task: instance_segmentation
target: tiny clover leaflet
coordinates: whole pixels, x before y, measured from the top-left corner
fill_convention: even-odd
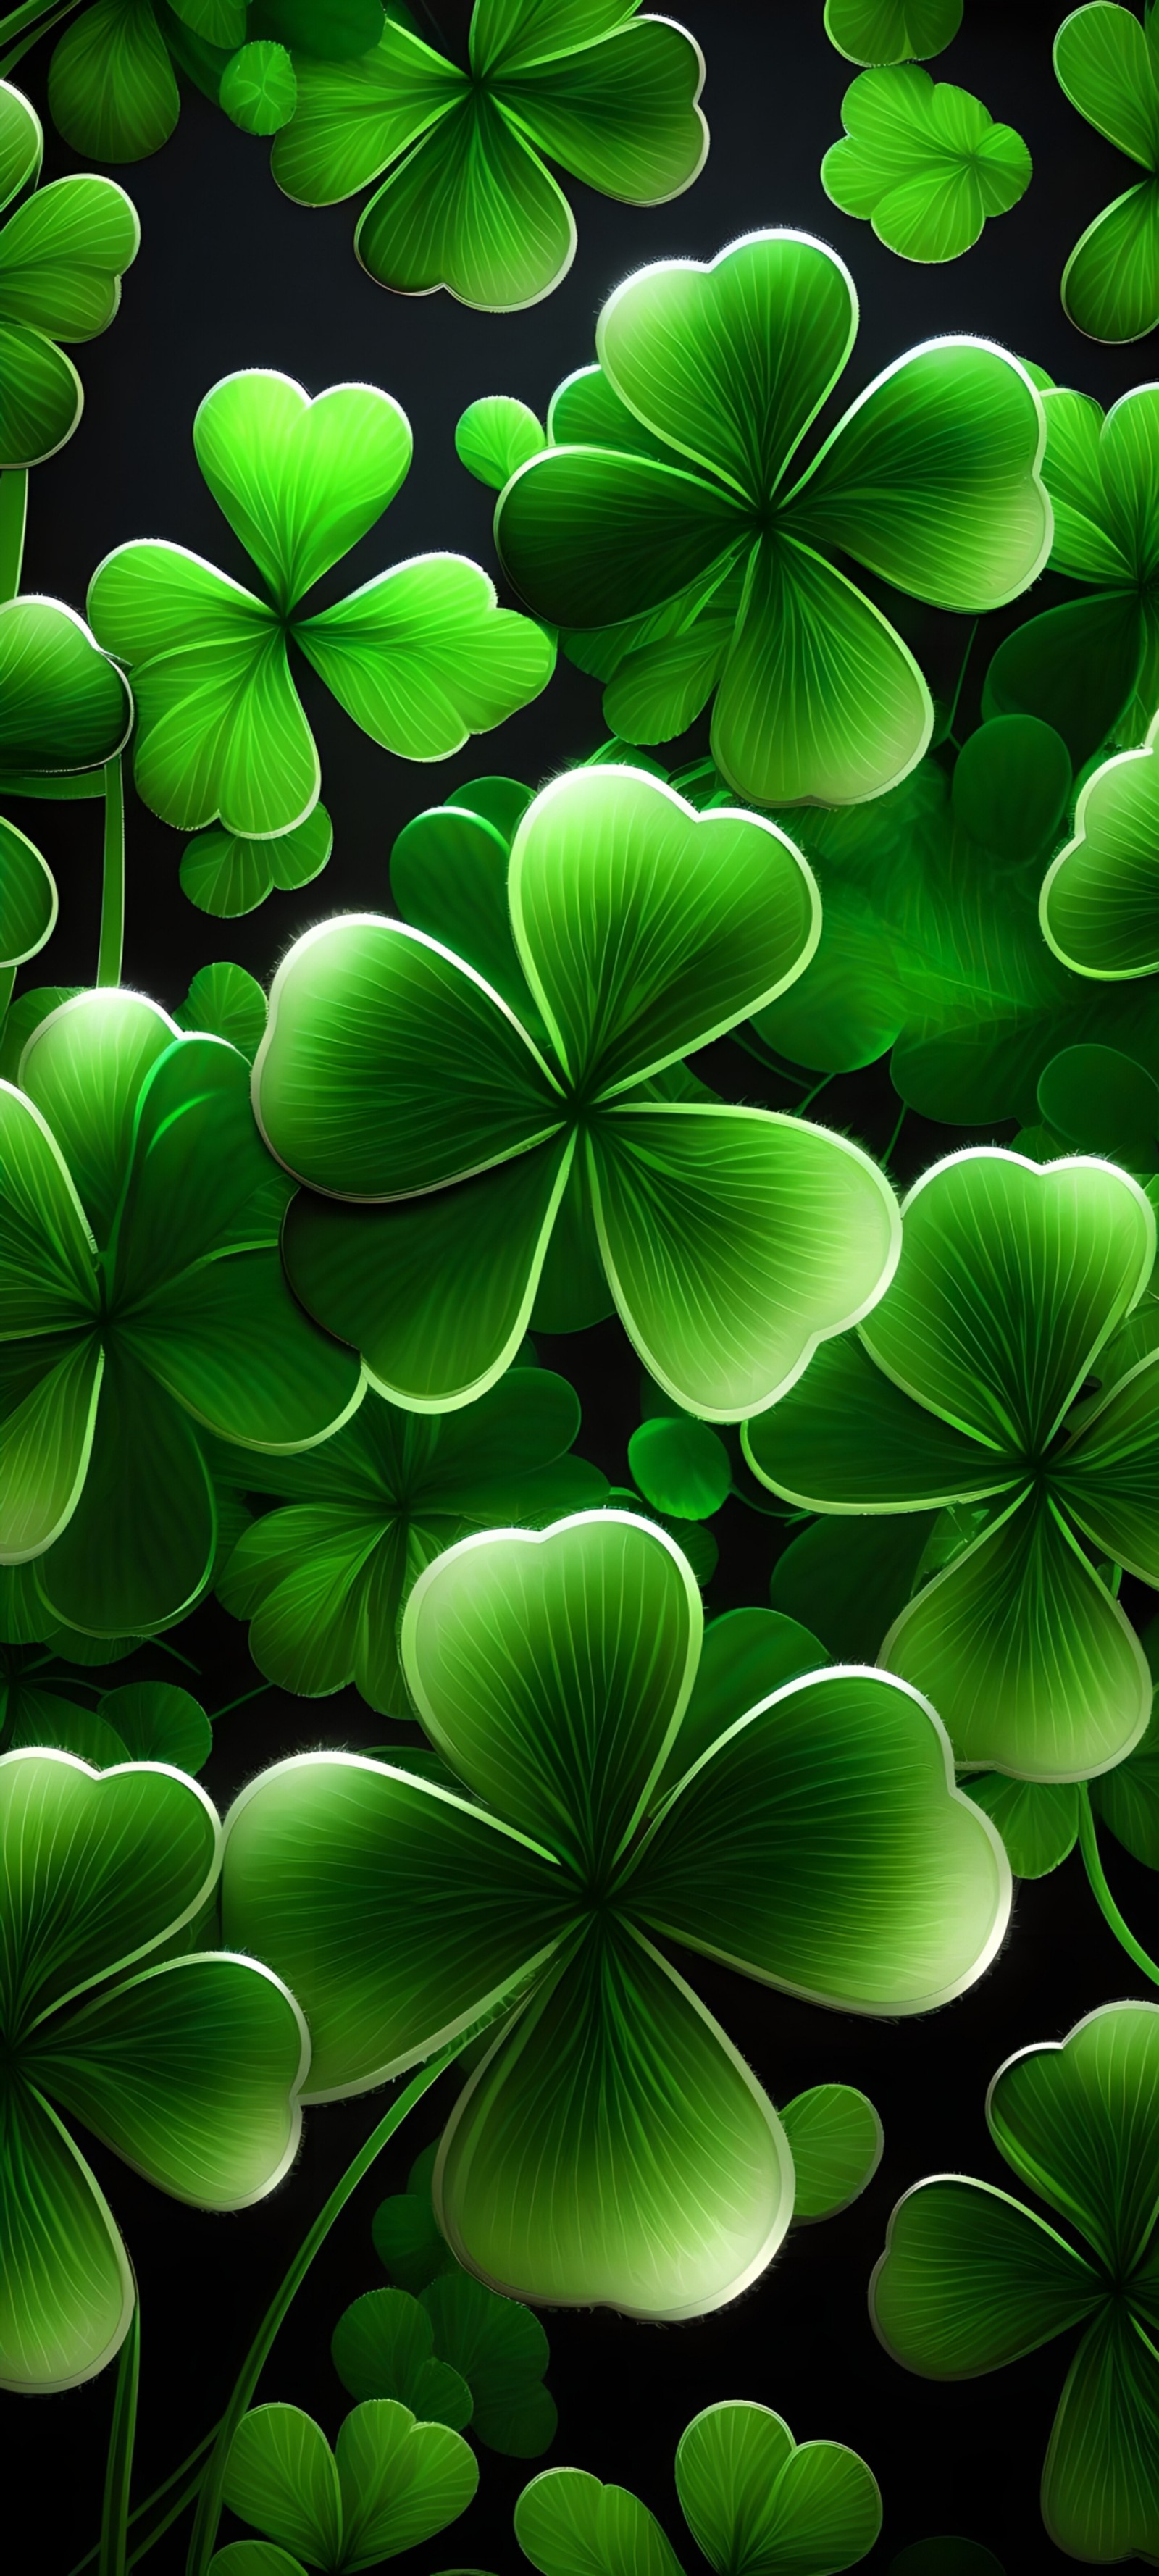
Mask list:
[[[475,2455],[459,2434],[438,2422],[418,2422],[407,2406],[390,2400],[371,2400],[354,2408],[344,2419],[333,2451],[315,2420],[293,2405],[273,2403],[250,2409],[235,2432],[225,2473],[224,2498],[231,2511],[266,2535],[272,2546],[251,2542],[230,2543],[210,2560],[210,2576],[300,2576],[303,2561],[324,2576],[348,2576],[422,2543],[456,2519],[471,2501],[479,2480]]]
[[[305,1317],[287,1289],[276,1249],[287,1188],[252,1128],[246,1060],[220,1038],[181,1034],[160,1007],[135,994],[98,990],[65,1003],[37,1025],[21,1057],[21,1088],[0,1084],[3,1180],[0,1207],[0,1564],[33,1567],[36,1587],[53,1618],[96,1636],[137,1633],[165,1625],[197,1600],[213,1575],[219,1518],[204,1446],[206,1432],[261,1448],[297,1448],[325,1438],[356,1406],[362,1389],[356,1364]]]
[[[55,778],[105,764],[121,750],[132,724],[132,703],[124,677],[100,651],[84,622],[62,602],[26,595],[0,604],[0,800],[10,793],[49,788]],[[55,881],[39,850],[12,822],[0,816],[0,970],[26,962],[45,945],[55,924],[59,904]]]
[[[649,743],[681,733],[712,698],[712,755],[727,785],[756,804],[855,802],[878,795],[914,767],[931,738],[933,706],[920,669],[888,620],[831,558],[839,553],[901,590],[941,608],[977,613],[1018,597],[1050,553],[1051,511],[1038,469],[1044,439],[1040,398],[1020,363],[986,341],[949,337],[930,341],[893,364],[856,400],[802,472],[793,473],[800,442],[841,375],[857,332],[857,297],[844,263],[816,239],[773,229],[736,241],[710,263],[664,261],[633,276],[606,303],[596,328],[597,365],[565,381],[549,408],[549,447],[515,472],[496,504],[496,543],[507,573],[532,610],[565,630],[566,650],[608,683],[603,709],[611,732]]]
[[[260,67],[245,60],[255,52],[284,55],[274,76],[273,95],[292,113],[285,75],[293,73],[292,52],[346,59],[370,50],[381,26],[381,0],[302,0],[171,0],[168,7],[149,0],[94,0],[57,40],[49,67],[48,100],[55,127],[75,149],[112,162],[132,162],[156,152],[174,132],[180,112],[179,72],[252,132],[275,130],[253,106],[254,76]]]
[[[775,1112],[730,1106],[667,1071],[801,973],[817,939],[816,889],[792,842],[762,817],[725,809],[700,817],[661,781],[611,763],[564,773],[527,806],[510,848],[475,815],[450,853],[479,900],[465,930],[493,972],[398,919],[350,915],[322,924],[294,944],[273,982],[268,1028],[254,1068],[254,1109],[271,1149],[311,1194],[294,1199],[282,1243],[291,1283],[309,1312],[358,1349],[381,1392],[419,1412],[455,1408],[486,1392],[513,1358],[542,1285],[552,1243],[571,1290],[551,1279],[557,1330],[616,1308],[650,1373],[686,1410],[721,1421],[763,1409],[799,1371],[816,1342],[867,1312],[892,1269],[898,1239],[896,1201],[876,1166],[845,1138]],[[455,875],[449,864],[430,900],[449,900]]]
[[[676,2319],[721,2306],[765,2270],[793,2217],[793,2165],[787,2134],[760,2084],[662,1952],[669,1939],[802,1997],[873,2015],[922,2011],[970,1985],[997,1949],[1007,1922],[1010,1876],[998,1835],[954,1785],[946,1735],[925,1701],[893,1676],[827,1667],[786,1682],[779,1620],[765,1656],[737,1652],[728,1620],[704,1634],[700,1595],[678,1548],[654,1525],[608,1509],[569,1518],[542,1534],[481,1532],[448,1549],[417,1579],[404,1614],[401,1647],[409,1685],[433,1744],[461,1788],[355,1754],[310,1753],[276,1765],[242,1793],[228,1820],[223,1919],[226,1942],[253,1948],[291,1979],[311,2023],[315,2100],[365,2092],[491,2014],[498,2032],[458,2095],[433,2174],[436,2219],[456,2259],[490,2287],[520,2299]],[[830,1829],[836,1782],[845,1825],[838,1845]]]
[[[274,838],[244,838],[216,827],[199,833],[187,844],[180,863],[181,890],[198,909],[217,918],[235,918],[256,909],[274,889],[293,892],[314,881],[328,863],[333,849],[333,829],[328,810],[319,802],[301,824]]]
[[[247,1489],[282,1499],[244,1532],[217,1583],[218,1596],[232,1615],[249,1619],[249,1651],[260,1672],[283,1688],[310,1697],[337,1691],[351,1681],[372,1709],[402,1717],[411,1715],[397,1644],[398,1621],[410,1585],[440,1551],[475,1526],[540,1525],[602,1501],[607,1483],[599,1471],[569,1454],[581,1420],[578,1402],[568,1381],[544,1369],[515,1366],[473,1404],[451,1415],[422,1415],[401,1410],[371,1390],[353,1418],[321,1445],[294,1458],[246,1460]]]
[[[851,217],[867,219],[884,246],[911,260],[932,263],[957,258],[979,239],[986,219],[1008,212],[1023,196],[1032,176],[1030,155],[1021,137],[1008,126],[994,123],[987,110],[970,93],[949,83],[936,83],[915,63],[866,71],[849,87],[841,104],[845,136],[828,150],[821,165],[822,186],[835,204]]]
[[[1054,41],[1054,69],[1061,88],[1083,118],[1146,173],[1098,214],[1077,242],[1064,268],[1061,286],[1063,308],[1076,328],[1095,340],[1119,343],[1144,337],[1159,323],[1159,31],[1150,11],[1145,26],[1121,0],[1092,0],[1063,19]]]
[[[73,175],[36,188],[43,152],[43,134],[37,114],[20,92],[0,81],[0,207],[13,209],[0,226],[0,469],[33,467],[61,449],[75,429],[83,407],[83,387],[75,366],[58,344],[91,340],[110,326],[119,305],[121,276],[136,257],[141,233],[134,206],[116,182],[99,175]]]
[[[294,2000],[271,1970],[245,1957],[193,1952],[150,1963],[152,1955],[201,1912],[219,1874],[220,1830],[213,1807],[194,1781],[155,1763],[126,1765],[102,1777],[65,1753],[38,1748],[0,1756],[0,1836],[4,1921],[0,2024],[5,2148],[0,2309],[0,2386],[25,2394],[71,2387],[93,2376],[114,2356],[127,2331],[136,2295],[129,2260],[103,2193],[65,2123],[70,2116],[160,2189],[201,2209],[240,2208],[266,2195],[293,2163],[300,2129],[298,2096],[309,2060],[309,2039]]]
[[[542,155],[604,195],[636,205],[665,203],[692,185],[708,153],[708,130],[698,103],[704,77],[704,59],[694,39],[667,18],[638,15],[639,0],[476,0],[471,22],[469,71],[446,59],[404,18],[387,17],[375,51],[352,63],[297,62],[298,108],[273,145],[272,173],[289,198],[308,205],[333,204],[387,174],[359,218],[354,247],[362,265],[378,283],[401,293],[426,294],[443,287],[468,306],[497,312],[521,309],[547,296],[571,267],[577,239],[573,213]]]
[[[892,2212],[886,2248],[870,2284],[870,2311],[878,2336],[893,2358],[924,2377],[957,2381],[1000,2368],[1079,2324],[1085,2328],[1067,2375],[1045,2458],[1041,2510],[1051,2540],[1071,2556],[1095,2564],[1159,2556],[1159,2493],[1152,2470],[1159,2439],[1159,2260],[1154,2225],[1159,2179],[1155,2106],[1159,2085],[1159,2008],[1147,2003],[1108,2004],[1079,2022],[1063,2043],[1029,2048],[1007,2061],[990,2086],[986,2116],[995,2145],[1015,2173],[1082,2242],[1081,2249],[1020,2200],[986,2183],[959,2176],[936,2176],[912,2187]]]
[[[784,2418],[768,2407],[745,2401],[727,2401],[708,2407],[686,2427],[675,2454],[676,2487],[688,2531],[716,2576],[797,2576],[805,2568],[817,2576],[834,2576],[861,2560],[874,2545],[882,2524],[881,2495],[872,2472],[855,2451],[827,2440],[796,2443]],[[592,2576],[622,2576],[626,2567],[649,2568],[658,2576],[683,2576],[678,2558],[654,2516],[632,2492],[573,2468],[542,2471],[522,2492],[515,2509],[515,2530],[521,2549],[541,2576],[571,2576],[581,2566]]]
[[[801,1508],[835,1514],[942,1514],[928,1541],[935,1571],[903,1606],[881,1641],[880,1659],[933,1698],[961,1763],[1039,1782],[1068,1782],[1108,1770],[1139,1743],[1151,1711],[1152,1682],[1138,1638],[1099,1570],[1105,1559],[1159,1585],[1159,1349],[1103,1384],[1098,1356],[1143,1295],[1155,1258],[1155,1216],[1139,1184],[1109,1164],[1078,1156],[1044,1167],[999,1148],[969,1148],[932,1167],[903,1202],[903,1253],[890,1289],[857,1335],[825,1346],[794,1390],[745,1434],[754,1471]],[[1073,1412],[1093,1371],[1096,1396]]]
[[[1041,888],[1040,919],[1046,943],[1065,966],[1080,975],[1103,982],[1159,973],[1159,717],[1155,718],[1140,749],[1124,751],[1106,761],[1085,780],[1075,811],[1073,836],[1052,863]]]
[[[899,64],[911,59],[928,60],[942,51],[957,33],[962,20],[964,0],[825,0],[824,21],[826,32],[835,49],[852,61],[870,66]]]
[[[136,703],[135,778],[143,799],[166,822],[190,831],[220,819],[224,831],[244,837],[280,836],[303,822],[318,802],[319,756],[292,677],[290,646],[301,652],[356,724],[382,747],[415,761],[442,759],[537,696],[550,675],[555,648],[535,622],[497,606],[494,586],[481,569],[459,554],[431,553],[394,566],[328,609],[304,612],[303,596],[377,521],[405,479],[413,446],[407,418],[389,394],[364,383],[335,385],[312,400],[294,380],[273,371],[243,370],[212,387],[195,416],[194,446],[205,481],[256,566],[261,591],[250,591],[195,554],[161,540],[130,541],[106,556],[90,583],[88,614],[98,640],[131,668]]]
[[[1054,532],[1049,569],[1082,586],[1083,594],[1029,619],[1000,645],[986,674],[983,713],[1023,709],[1056,723],[1069,741],[1076,769],[1111,736],[1118,745],[1142,742],[1159,701],[1159,512],[1154,461],[1159,433],[1159,386],[1133,387],[1104,414],[1093,398],[1066,388],[1046,388],[1042,396],[1047,431],[1042,473],[1053,505]]]
[[[523,2304],[499,2296],[459,2268],[434,2230],[446,2269],[414,2296],[399,2288],[370,2291],[347,2308],[332,2337],[332,2357],[342,2383],[356,2399],[391,2397],[411,2406],[417,2416],[464,2429],[493,2450],[523,2459],[543,2453],[558,2427],[555,2403],[542,2383],[550,2352],[542,2324]],[[434,2229],[428,2178],[425,2196],[428,2220]]]
[[[71,1753],[98,1771],[129,1762],[161,1762],[192,1775],[202,1768],[212,1748],[212,1729],[202,1705],[183,1686],[156,1680],[123,1683],[104,1691],[80,1674],[61,1669],[39,1649],[0,1645],[0,1751],[40,1745]]]

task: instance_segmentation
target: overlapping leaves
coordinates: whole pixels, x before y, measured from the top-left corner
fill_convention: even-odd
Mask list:
[[[1008,212],[1024,194],[1031,177],[1030,154],[1013,128],[995,123],[979,101],[951,83],[935,83],[915,62],[866,72],[850,86],[841,105],[845,138],[829,148],[820,175],[827,194],[848,215],[869,220],[878,239],[901,256],[927,263],[956,259],[980,237],[986,219]]]

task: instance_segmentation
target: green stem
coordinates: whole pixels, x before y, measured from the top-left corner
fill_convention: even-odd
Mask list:
[[[239,1696],[219,1709],[210,1712],[211,1722],[215,1725],[221,1719],[260,1696],[265,1695],[274,1686],[269,1681]]]
[[[947,719],[945,738],[957,747],[953,730],[955,723],[963,685],[978,629],[979,619],[975,616],[968,637]]]
[[[125,2576],[129,2502],[136,2424],[140,2353],[139,2301],[135,2299],[131,2321],[119,2355],[108,2451],[99,2552],[99,2576]]]
[[[180,2497],[146,2541],[137,2545],[126,2560],[127,2568],[132,2568],[163,2534],[171,2522],[193,2499],[202,2474],[201,2464],[216,2435],[217,2428],[215,2424],[182,2463],[145,2499],[131,2511],[128,2517],[129,2533],[152,2510],[172,2496],[174,2490],[180,2487]],[[69,2572],[69,2576],[83,2576],[99,2556],[100,2545],[98,2541]]]
[[[0,601],[7,602],[16,598],[20,587],[26,526],[28,479],[27,469],[8,468],[0,472]]]
[[[186,2576],[205,2576],[215,2546],[222,2508],[225,2475],[234,2435],[250,2403],[271,2348],[291,2304],[316,2255],[354,2190],[412,2109],[465,2046],[470,2033],[461,2035],[424,2065],[390,2107],[339,2180],[290,2265],[261,2324],[233,2388],[205,2470],[186,2563]]]
[[[890,1139],[882,1158],[882,1167],[887,1171],[899,1140],[908,1110],[908,1104],[903,1102]]]
[[[123,776],[119,754],[105,765],[105,808],[102,898],[96,982],[99,988],[119,985],[122,969],[125,908],[125,852]]]
[[[201,1667],[195,1660],[178,1649],[160,1635],[153,1635],[147,1641],[150,1646],[177,1661],[194,1674],[200,1676]]]
[[[835,1077],[832,1071],[822,1077],[806,1094],[790,1113],[793,1117],[803,1115],[814,1101]]]
[[[1124,1951],[1151,1982],[1159,1987],[1159,1967],[1144,1949],[1131,1931],[1113,1898],[1104,1872],[1098,1847],[1096,1826],[1087,1783],[1079,1783],[1079,1840],[1088,1880],[1101,1912]]]

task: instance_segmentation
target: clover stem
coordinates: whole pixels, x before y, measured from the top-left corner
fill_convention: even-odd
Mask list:
[[[125,2567],[130,2570],[148,2553],[181,2512],[193,2501],[200,2483],[204,2456],[215,2438],[217,2429],[216,2423],[207,2432],[191,2452],[148,2497],[129,2512],[127,2529],[130,2533],[153,2509],[173,2496],[175,2489],[179,2490],[164,2516],[146,2540],[140,2542],[129,2552]],[[69,2576],[83,2576],[98,2558],[101,2544],[97,2542],[69,2572]]]
[[[140,2301],[135,2297],[131,2320],[119,2355],[108,2450],[99,2551],[99,2576],[126,2576],[126,2561],[129,2497],[135,2439],[140,2357]]]
[[[898,1143],[908,1111],[908,1103],[903,1102],[888,1144],[881,1159],[883,1170],[888,1170],[893,1155]]]
[[[75,9],[80,0],[60,0],[55,8],[49,7],[49,0],[24,0],[24,5],[16,8],[0,19],[0,45],[10,37],[23,36],[0,60],[0,78],[6,78],[11,70],[41,37]]]
[[[958,748],[953,730],[965,677],[978,629],[979,620],[976,616],[971,626],[948,713],[944,738]]]
[[[1103,1916],[1123,1949],[1145,1976],[1159,1987],[1159,1967],[1144,1949],[1131,1931],[1113,1898],[1103,1868],[1098,1846],[1096,1826],[1087,1783],[1079,1783],[1079,1838],[1082,1855],[1089,1883]]]
[[[0,603],[16,599],[20,587],[26,526],[28,477],[26,469],[5,468],[0,474]]]
[[[389,2108],[339,2180],[294,2257],[264,2317],[240,2371],[220,2423],[204,2473],[186,2564],[186,2576],[204,2576],[215,2546],[223,2502],[224,2481],[233,2438],[248,2407],[278,2331],[315,2256],[353,2192],[410,2112],[475,2034],[473,2030],[458,2037],[423,2066]]]
[[[268,1681],[239,1696],[219,1709],[209,1712],[212,1721],[215,1725],[221,1718],[233,1713],[237,1709],[269,1691],[274,1685]]]
[[[119,985],[122,969],[125,907],[125,853],[123,776],[119,755],[104,765],[105,807],[101,914],[96,982],[99,988]]]
[[[813,1102],[835,1077],[832,1071],[825,1075],[809,1089],[789,1114],[793,1116],[803,1115]]]

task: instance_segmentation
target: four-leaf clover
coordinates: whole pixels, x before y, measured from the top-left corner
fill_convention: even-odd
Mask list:
[[[1117,1764],[1143,1736],[1153,1691],[1144,1651],[1102,1572],[1106,1560],[1159,1584],[1159,1349],[1105,1370],[1099,1355],[1144,1293],[1155,1258],[1155,1215],[1139,1184],[1111,1165],[1077,1156],[1042,1167],[1000,1148],[971,1148],[931,1167],[903,1202],[903,1252],[891,1287],[857,1335],[826,1345],[785,1401],[745,1432],[751,1464],[774,1490],[806,1509],[835,1514],[943,1514],[930,1539],[934,1569],[884,1635],[879,1658],[931,1696],[962,1763],[1045,1782],[1087,1777]]]
[[[1007,2061],[992,2082],[985,2107],[993,2140],[1014,2173],[1086,2242],[1082,2251],[1018,2199],[986,2183],[951,2174],[916,2184],[896,2206],[870,2292],[871,2318],[887,2351],[907,2368],[931,2378],[959,2381],[1000,2368],[1081,2323],[1086,2327],[1068,2372],[1046,2455],[1042,2485],[1042,2512],[1050,2538],[1071,2556],[1096,2564],[1159,2556],[1159,2490],[1153,2469],[1159,2449],[1159,2256],[1154,2225],[1159,2184],[1159,2007],[1127,2002],[1104,2006],[1081,2021],[1063,2043],[1028,2048]]]
[[[1085,335],[1106,342],[1135,341],[1159,324],[1159,25],[1149,7],[1143,24],[1121,0],[1091,0],[1064,19],[1054,40],[1054,67],[1061,87],[1084,119],[1147,174],[1101,211],[1080,237],[1062,272],[1062,302],[1069,318]]]
[[[987,218],[1009,211],[1024,194],[1033,172],[1027,147],[1011,127],[994,123],[987,110],[968,92],[949,83],[936,83],[917,65],[912,63],[864,72],[846,91],[841,112],[846,137],[828,150],[821,165],[822,184],[833,202],[850,216],[870,220],[877,238],[903,257],[928,263],[955,259],[977,242]]]
[[[291,1282],[310,1313],[360,1349],[380,1390],[417,1411],[453,1408],[480,1396],[505,1369],[525,1331],[553,1233],[584,1276],[600,1265],[628,1333],[653,1376],[686,1409],[722,1421],[762,1410],[801,1371],[816,1343],[868,1311],[891,1272],[899,1239],[896,1201],[874,1164],[844,1137],[765,1110],[729,1106],[695,1085],[682,1097],[678,1061],[736,1023],[802,972],[818,935],[815,887],[793,844],[764,818],[726,809],[701,817],[661,781],[611,763],[564,773],[527,806],[504,871],[502,841],[490,833],[497,871],[474,886],[496,969],[486,974],[431,935],[394,919],[348,914],[304,934],[279,967],[253,1080],[256,1115],[273,1152],[314,1193],[294,1200],[282,1244]],[[482,817],[463,864],[486,850]]]
[[[496,544],[509,575],[534,612],[575,633],[576,658],[610,682],[604,712],[611,731],[645,743],[679,734],[713,696],[712,751],[725,782],[758,804],[854,801],[880,794],[916,764],[932,735],[933,705],[918,665],[886,617],[831,559],[838,552],[900,589],[947,610],[983,611],[1019,596],[1050,553],[1051,511],[1038,471],[1043,441],[1041,401],[1021,363],[986,341],[934,339],[893,364],[856,400],[802,473],[792,472],[802,439],[838,381],[857,334],[857,299],[847,269],[819,240],[775,229],[742,238],[709,263],[664,261],[633,276],[605,304],[595,332],[599,364],[566,380],[550,406],[548,449],[516,470],[496,504]]]
[[[0,81],[0,208],[6,207],[33,182],[33,188],[0,229],[0,469],[23,468],[42,462],[66,443],[80,419],[84,396],[77,369],[56,344],[87,341],[103,332],[114,318],[120,299],[120,276],[136,257],[141,232],[133,205],[118,184],[102,176],[74,175],[35,189],[43,152],[43,134],[37,114],[20,92]]]
[[[32,2393],[76,2386],[106,2366],[127,2332],[136,2296],[130,2264],[103,2192],[59,2114],[70,2115],[133,2168],[170,2195],[204,2209],[241,2208],[266,2195],[294,2162],[300,2127],[298,2095],[309,2061],[309,2042],[298,2006],[276,1976],[247,1957],[192,1952],[151,1965],[149,1956],[200,1913],[214,1887],[220,1862],[220,1827],[212,1805],[194,1781],[158,1764],[128,1764],[101,1777],[66,1753],[35,1749],[0,1756],[0,1884],[3,1919],[0,1980],[0,2094],[4,2111],[0,2217],[0,2387]]]
[[[707,154],[709,134],[697,102],[704,78],[704,60],[694,40],[666,18],[638,17],[640,0],[475,0],[465,70],[425,43],[409,13],[389,13],[374,51],[355,62],[299,62],[297,113],[274,142],[274,178],[294,201],[316,206],[349,197],[387,171],[356,226],[355,249],[363,266],[382,286],[421,295],[444,286],[464,304],[490,311],[518,310],[548,295],[571,266],[577,239],[572,210],[541,156],[545,155],[601,193],[632,204],[657,205],[682,193],[697,177]]]
[[[494,586],[481,569],[459,554],[432,553],[401,563],[323,611],[303,612],[303,595],[375,524],[404,481],[413,448],[406,416],[389,395],[370,384],[335,385],[313,400],[284,374],[254,368],[226,377],[205,396],[194,421],[194,446],[206,482],[258,569],[261,596],[181,547],[150,539],[118,546],[99,566],[90,586],[88,612],[97,640],[131,667],[136,704],[135,775],[142,798],[166,821],[188,831],[220,819],[227,832],[256,837],[286,833],[312,812],[321,784],[317,750],[291,675],[290,644],[300,651],[357,724],[383,747],[414,761],[442,759],[534,698],[550,676],[555,648],[537,624],[497,605]]]
[[[670,1940],[807,1999],[867,2015],[921,2012],[971,1985],[1001,1943],[1009,1906],[1009,1867],[990,1823],[954,1788],[946,1736],[924,1700],[891,1675],[829,1667],[786,1682],[776,1641],[762,1677],[725,1620],[704,1640],[700,1595],[680,1552],[655,1525],[609,1510],[567,1519],[542,1535],[481,1532],[445,1552],[417,1580],[404,1613],[401,1655],[423,1723],[462,1791],[371,1759],[322,1751],[278,1763],[241,1794],[228,1819],[223,1918],[226,1941],[255,1949],[289,1978],[311,2023],[313,2099],[364,2092],[487,2017],[501,2016],[497,2037],[462,2089],[441,2144],[434,2180],[436,2215],[456,2257],[495,2289],[550,2304],[605,2304],[652,2317],[694,2316],[728,2301],[767,2267],[794,2213],[790,2142],[756,2078],[656,1945]]]

